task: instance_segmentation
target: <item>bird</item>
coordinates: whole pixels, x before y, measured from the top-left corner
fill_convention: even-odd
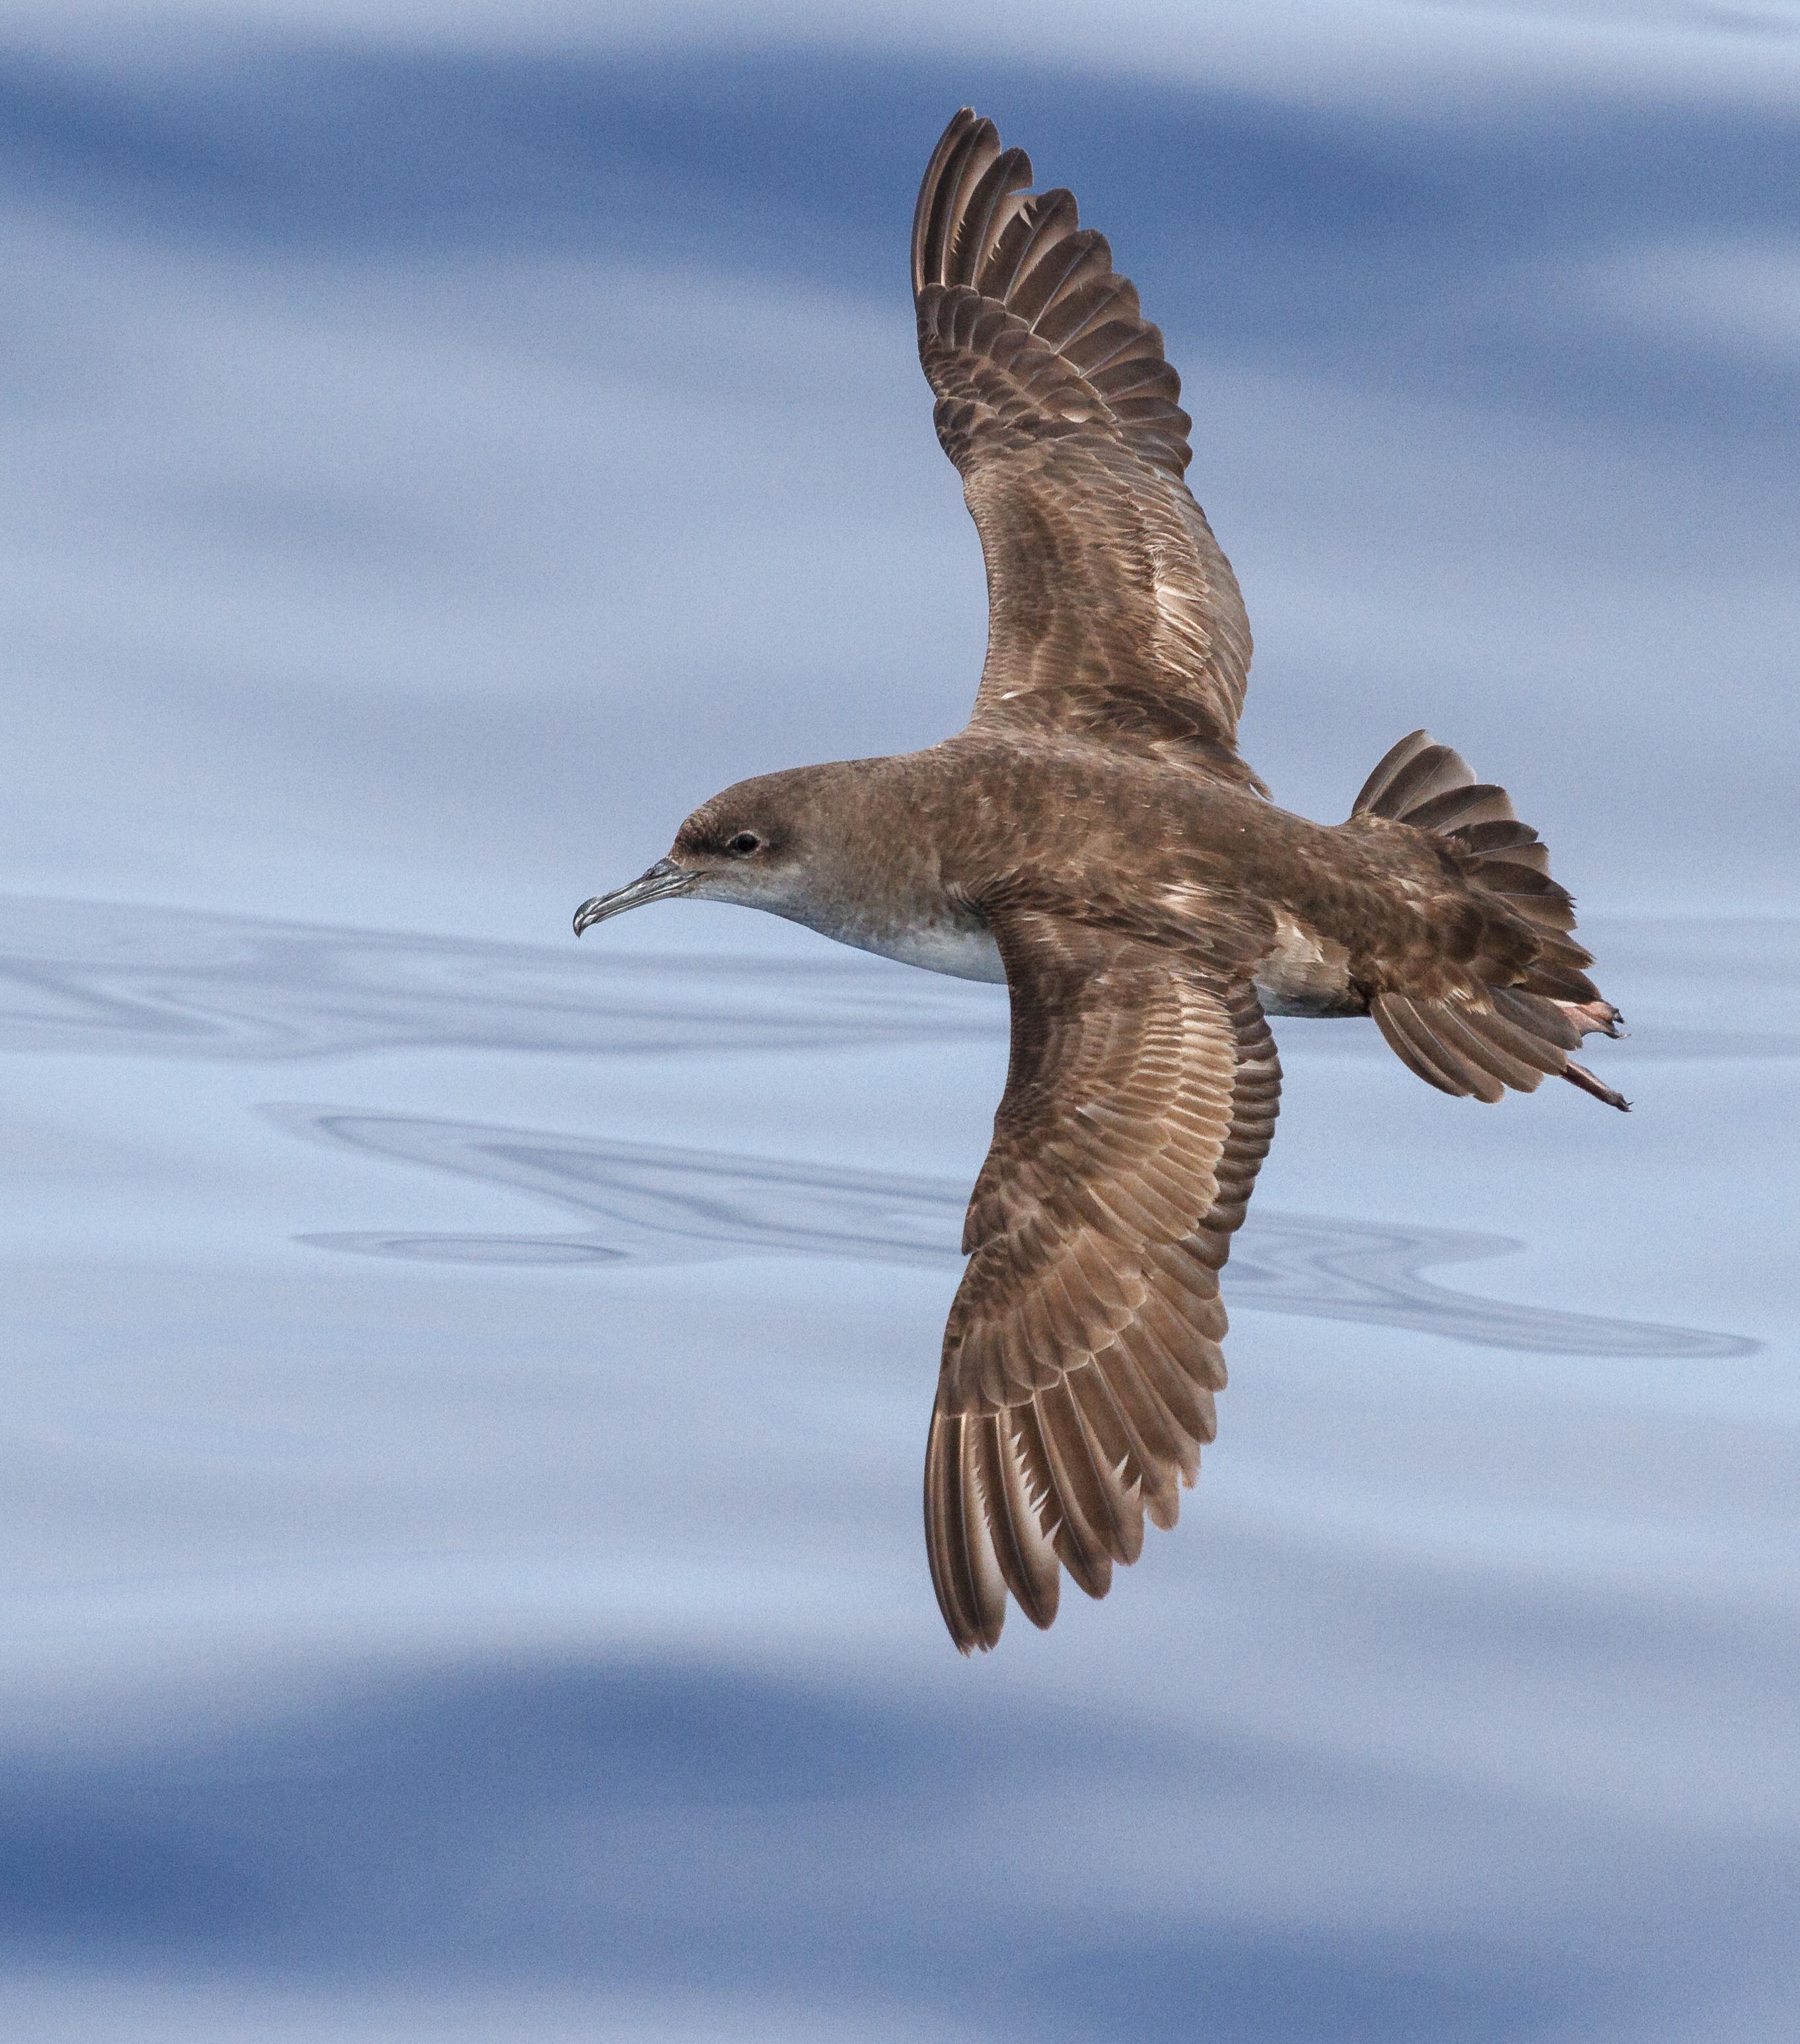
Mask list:
[[[1186,481],[1192,426],[1160,333],[1067,189],[1034,191],[1030,159],[965,107],[937,142],[919,190],[911,245],[919,348],[939,442],[959,473],[985,560],[990,630],[970,720],[960,732],[918,751],[759,774],[702,802],[643,875],[580,905],[574,932],[653,901],[692,897],[758,908],[890,959],[1009,989],[1010,1058],[990,1147],[972,1191],[927,1444],[923,1510],[929,1573],[950,1637],[965,1654],[997,1644],[1011,1601],[1040,1628],[1053,1622],[1064,1574],[1094,1599],[1142,1552],[1146,1520],[1169,1528],[1215,1432],[1227,1322],[1219,1280],[1276,1127],[1282,1075],[1268,1016],[1370,1017],[1404,1066],[1441,1093],[1490,1103],[1556,1076],[1619,1109],[1629,1103],[1571,1057],[1587,1034],[1620,1034],[1538,833],[1453,749],[1415,730],[1380,758],[1343,822],[1322,825],[1279,807],[1237,747],[1253,642],[1237,581]]]

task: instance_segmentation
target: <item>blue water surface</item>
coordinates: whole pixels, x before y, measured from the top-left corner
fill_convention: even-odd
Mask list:
[[[671,52],[337,40],[328,30],[117,56],[37,36],[0,64],[9,796],[0,819],[6,1653],[0,1666],[0,2000],[10,2035],[49,2040],[924,2040],[924,2044],[1775,2044],[1800,2025],[1795,1061],[1793,393],[1800,363],[1799,99],[1615,90],[1515,63],[1478,107],[1258,90],[1171,70],[757,39]],[[1421,1087],[1364,1024],[1283,1024],[1284,1119],[1226,1281],[1232,1379],[1198,1489],[1108,1598],[959,1660],[932,1604],[919,1523],[920,1462],[961,1220],[1006,1070],[1004,990],[933,978],[729,912],[677,907],[570,939],[574,903],[647,864],[694,801],[758,768],[929,743],[966,714],[984,632],[981,565],[913,362],[904,244],[918,169],[947,112],[974,98],[1109,231],[1185,375],[1199,490],[1243,577],[1260,642],[1245,744],[1285,802],[1334,817],[1391,740],[1420,723],[1457,743],[1545,831],[1633,1037],[1592,1058],[1637,1105],[1625,1118],[1560,1085],[1490,1109]]]

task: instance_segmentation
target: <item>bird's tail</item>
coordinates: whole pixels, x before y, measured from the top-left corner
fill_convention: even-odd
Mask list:
[[[1489,986],[1480,997],[1427,1000],[1385,992],[1376,996],[1371,1011],[1388,1043],[1415,1074],[1447,1093],[1497,1101],[1506,1087],[1529,1092],[1547,1075],[1560,1076],[1620,1109],[1629,1103],[1568,1057],[1587,1032],[1618,1036],[1622,1018],[1586,974],[1593,956],[1571,937],[1575,920],[1572,897],[1549,872],[1549,852],[1534,829],[1519,820],[1505,790],[1479,782],[1460,755],[1418,730],[1394,746],[1378,763],[1355,801],[1351,814],[1381,816],[1427,831],[1445,840],[1471,883],[1499,900],[1537,939],[1537,951],[1514,984]]]

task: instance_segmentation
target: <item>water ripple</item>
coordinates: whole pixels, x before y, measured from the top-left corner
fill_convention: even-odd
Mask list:
[[[328,1056],[411,1047],[454,1047],[523,1051],[629,1054],[781,1049],[992,1036],[1005,1032],[1005,1005],[989,990],[900,972],[853,957],[799,962],[750,958],[602,956],[538,947],[328,928],[173,910],[0,897],[0,1049],[252,1061]]]
[[[298,1239],[321,1248],[417,1261],[514,1264],[706,1262],[745,1254],[812,1255],[904,1263],[956,1263],[967,1186],[947,1181],[346,1108],[281,1105],[263,1111],[289,1132],[359,1152],[414,1163],[518,1191],[577,1212],[597,1224],[573,1235],[313,1234]],[[1509,1304],[1431,1283],[1426,1270],[1514,1252],[1523,1245],[1507,1237],[1254,1210],[1234,1251],[1226,1285],[1233,1306],[1422,1331],[1482,1347],[1570,1354],[1634,1358],[1732,1357],[1753,1354],[1760,1344],[1738,1336]]]

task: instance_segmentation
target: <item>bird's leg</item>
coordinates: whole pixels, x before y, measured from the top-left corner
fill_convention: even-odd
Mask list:
[[[1584,1067],[1569,1059],[1560,1075],[1585,1092],[1622,1111],[1629,1111],[1632,1104],[1620,1093],[1606,1085]]]

